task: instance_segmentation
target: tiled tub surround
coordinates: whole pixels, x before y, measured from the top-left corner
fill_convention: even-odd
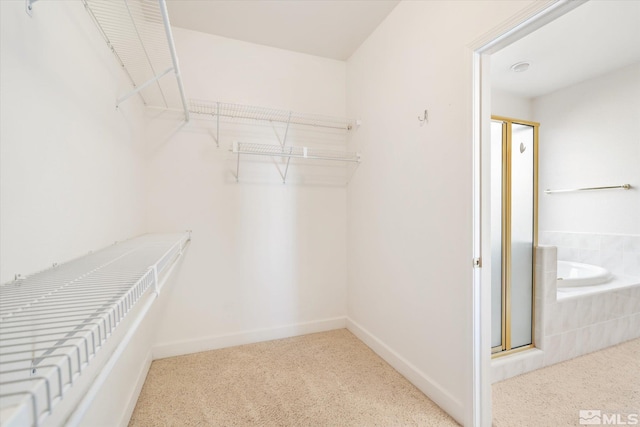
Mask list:
[[[615,275],[620,276],[631,276],[640,277],[640,235],[631,235],[571,232],[546,231],[539,234],[539,245],[557,247],[557,255],[559,260],[580,262],[604,267]]]
[[[640,277],[618,275],[611,284],[602,285],[598,293],[596,287],[590,287],[591,294],[579,295],[580,291],[558,292],[556,283],[558,254],[561,250],[553,246],[538,246],[536,251],[535,316],[535,349],[493,359],[492,364],[492,380],[495,382],[566,360],[632,339],[640,337]],[[634,239],[628,239],[627,248],[637,250],[640,246],[632,246]],[[614,286],[616,282],[627,286],[608,290],[605,288]],[[624,271],[635,272],[632,265]],[[623,255],[632,251],[621,251]],[[583,259],[577,262],[589,262]]]

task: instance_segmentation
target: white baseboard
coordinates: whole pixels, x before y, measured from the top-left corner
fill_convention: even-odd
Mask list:
[[[235,346],[273,340],[278,339],[344,328],[348,325],[346,317],[335,317],[337,318],[324,319],[315,321],[286,325],[272,328],[258,329],[230,334],[206,337],[190,340],[178,341],[157,344],[153,346],[153,360],[159,359]]]
[[[375,336],[351,319],[347,317],[347,329],[351,332],[368,346],[377,354],[419,389],[459,423],[464,425],[465,412],[462,403],[433,380]]]
[[[153,360],[151,349],[149,349],[142,365],[139,373],[135,382],[135,386],[131,393],[127,406],[125,407],[120,419],[118,425],[124,427],[128,426],[130,420],[138,400],[140,394]]]

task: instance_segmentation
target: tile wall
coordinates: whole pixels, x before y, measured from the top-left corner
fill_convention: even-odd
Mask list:
[[[557,246],[558,259],[568,261],[580,262],[604,267],[616,275],[633,276],[640,277],[640,235],[629,235],[546,231],[539,234],[539,245]]]

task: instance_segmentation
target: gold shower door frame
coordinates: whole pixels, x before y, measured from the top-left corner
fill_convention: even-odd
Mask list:
[[[538,155],[539,123],[530,121],[492,115],[491,120],[502,122],[502,247],[502,310],[501,345],[492,348],[492,357],[504,356],[535,347],[535,269],[536,261],[535,250],[538,239]],[[533,214],[532,271],[531,344],[512,348],[511,343],[511,205],[512,197],[511,178],[512,124],[519,124],[533,127],[533,144],[534,148],[533,163]]]

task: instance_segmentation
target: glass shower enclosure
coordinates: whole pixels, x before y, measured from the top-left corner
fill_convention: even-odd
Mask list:
[[[534,249],[537,244],[537,189],[538,123],[502,117],[493,116],[491,124],[491,240],[492,254],[491,258],[492,314],[492,353],[496,355],[527,348],[533,347],[534,279],[535,253]]]

